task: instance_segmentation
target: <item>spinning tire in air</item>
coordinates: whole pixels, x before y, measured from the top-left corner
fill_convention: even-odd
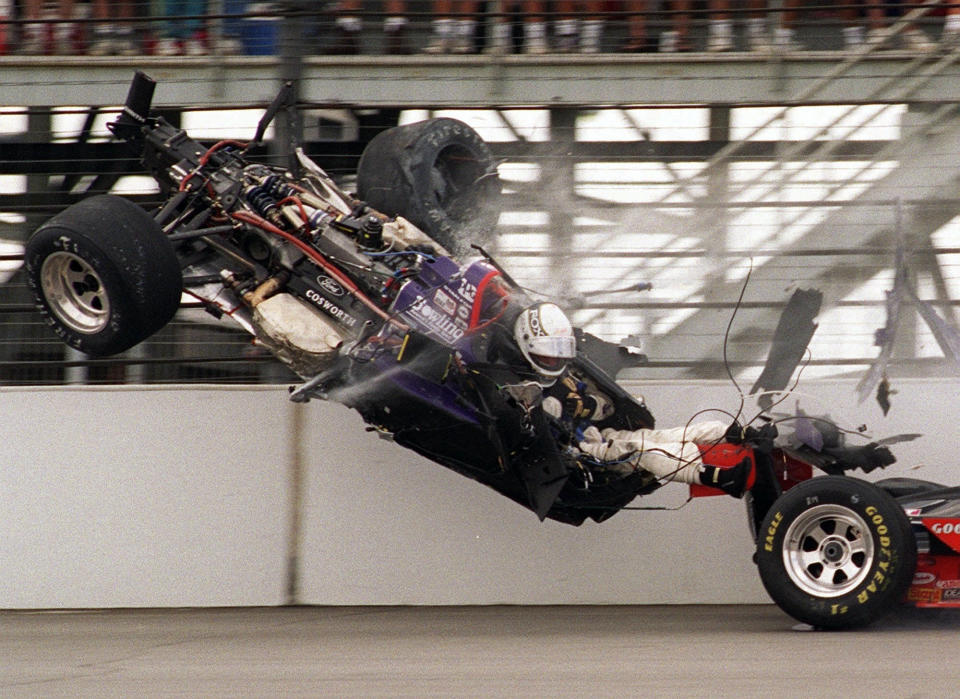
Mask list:
[[[398,215],[409,220],[456,256],[469,252],[471,244],[483,245],[493,236],[499,216],[500,184],[496,171],[496,166],[489,147],[471,127],[460,121],[448,118],[435,118],[385,130],[374,137],[365,149],[358,165],[357,178],[358,196],[376,209],[391,216]]]
[[[33,234],[26,245],[25,260],[28,283],[45,320],[62,340],[79,351],[96,356],[110,355],[126,350],[152,335],[170,321],[179,307],[182,283],[180,267],[172,246],[151,216],[134,203],[114,195],[98,195],[72,205],[46,223]]]

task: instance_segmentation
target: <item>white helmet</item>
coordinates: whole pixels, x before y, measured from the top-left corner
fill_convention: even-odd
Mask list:
[[[566,368],[568,361],[576,356],[576,342],[572,326],[568,318],[558,306],[552,303],[543,303],[526,308],[518,317],[514,326],[514,337],[524,357],[538,374],[553,378],[560,376]]]

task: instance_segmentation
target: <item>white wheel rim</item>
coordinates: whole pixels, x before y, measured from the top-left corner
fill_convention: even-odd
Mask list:
[[[41,287],[48,304],[58,319],[71,329],[79,333],[90,334],[102,331],[109,323],[110,309],[109,299],[100,276],[89,264],[77,255],[67,252],[56,252],[47,257],[42,264],[40,275]]]
[[[819,597],[838,597],[856,589],[868,575],[874,561],[874,543],[867,523],[854,511],[840,505],[826,504],[811,508],[795,519],[786,532],[783,545],[783,559],[787,574],[795,585],[806,593]]]

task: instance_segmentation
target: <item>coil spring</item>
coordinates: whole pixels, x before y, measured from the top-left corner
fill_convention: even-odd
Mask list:
[[[269,218],[272,213],[277,210],[277,201],[271,193],[262,186],[256,185],[248,188],[245,192],[245,198],[254,211],[264,218]]]
[[[261,186],[268,192],[278,199],[282,199],[290,196],[294,196],[298,193],[294,188],[281,177],[277,175],[270,175],[262,181]]]

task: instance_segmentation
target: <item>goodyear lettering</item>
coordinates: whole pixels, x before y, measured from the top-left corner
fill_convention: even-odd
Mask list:
[[[871,517],[871,521],[876,525],[881,533],[886,533],[887,529],[885,525],[883,524],[884,520],[883,516],[879,514],[874,506],[869,506],[866,510],[867,515]]]
[[[955,523],[953,522],[937,522],[932,525],[931,530],[936,534],[960,534],[960,522]]]
[[[888,535],[889,531],[888,527],[884,523],[884,519],[875,506],[871,505],[864,510],[867,516],[871,518],[871,522],[876,526],[876,531],[880,538],[880,545],[884,548],[890,548],[891,541]]]
[[[781,512],[777,512],[774,516],[766,533],[765,539],[764,550],[768,552],[773,552],[774,550],[773,541],[779,526],[783,519],[783,516]]]
[[[843,605],[833,604],[830,611],[832,615],[841,615],[847,613],[849,608],[847,605]]]
[[[306,297],[323,311],[348,327],[353,328],[357,323],[357,319],[312,289],[308,289],[305,293]]]
[[[875,594],[878,590],[882,590],[886,587],[887,577],[884,573],[889,567],[889,563],[881,562],[866,588],[857,595],[857,601],[861,604],[866,603],[872,594]]]

